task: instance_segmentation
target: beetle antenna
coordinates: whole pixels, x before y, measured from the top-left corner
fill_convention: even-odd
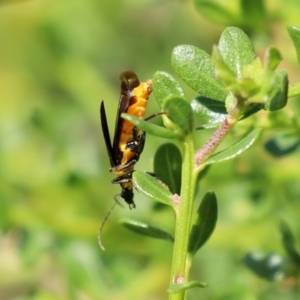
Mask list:
[[[105,248],[102,242],[102,237],[101,239],[102,231],[107,220],[117,204],[121,205],[122,206],[116,197],[115,196],[115,201],[114,203],[106,214],[106,215],[100,226],[98,234],[98,243],[100,247],[104,252],[105,250]]]

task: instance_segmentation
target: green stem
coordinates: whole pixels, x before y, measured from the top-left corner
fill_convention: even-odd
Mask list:
[[[188,282],[188,277],[189,269],[186,264],[189,239],[189,235],[191,228],[194,195],[196,178],[193,174],[194,164],[194,144],[192,135],[187,135],[183,144],[183,156],[181,194],[176,213],[175,238],[173,253],[171,276],[171,285],[175,284],[186,283]],[[176,293],[170,293],[169,300],[183,300],[185,295],[185,291],[180,291]]]
[[[221,143],[235,124],[236,124],[241,113],[243,104],[241,104],[241,101],[238,101],[237,105],[228,113],[227,117],[221,124],[208,141],[196,152],[195,157],[195,168],[196,172],[200,172],[203,168],[204,167],[204,163],[213,153]]]
[[[175,236],[171,275],[171,286],[175,284],[183,284],[188,282],[188,276],[191,263],[191,257],[189,257],[188,252],[189,239],[191,230],[193,205],[197,175],[206,159],[213,153],[231,129],[236,123],[242,111],[242,102],[238,101],[237,105],[229,112],[226,119],[216,131],[206,144],[195,154],[194,149],[194,142],[191,134],[187,135],[183,143],[183,158],[182,171],[181,194],[178,202],[178,198],[174,199],[174,203],[178,203],[175,211],[176,215]],[[175,293],[170,292],[169,300],[185,300],[185,290],[180,290]]]

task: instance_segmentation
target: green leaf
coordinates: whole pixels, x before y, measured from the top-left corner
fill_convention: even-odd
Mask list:
[[[211,57],[207,53],[200,49],[194,46],[188,45],[182,45],[174,48],[171,59],[171,62],[173,67],[177,73],[192,89],[196,91],[201,95],[214,99],[221,101],[225,101],[227,95],[224,89],[224,84],[220,80],[216,79],[215,74],[215,69],[211,61]]]
[[[208,286],[208,284],[204,282],[192,281],[189,282],[181,284],[174,284],[169,287],[167,291],[170,293],[176,293],[180,291],[184,291],[189,289],[199,287],[204,288]]]
[[[193,112],[191,107],[189,103],[184,99],[178,96],[170,96],[165,99],[165,100],[163,104],[163,111],[167,112],[167,116],[173,123],[174,124],[170,124],[164,123],[166,127],[167,127],[174,130],[180,134],[180,133],[187,134],[191,132],[193,128]]]
[[[268,47],[265,53],[264,67],[267,71],[271,72],[275,71],[279,64],[282,60],[282,57],[278,49],[274,47]]]
[[[161,137],[169,139],[177,139],[177,140],[181,139],[181,135],[173,131],[166,128],[152,123],[128,114],[123,113],[122,112],[121,117],[129,121],[136,126],[142,130],[146,132],[155,136]]]
[[[264,106],[265,109],[271,111],[275,111],[281,109],[286,105],[288,96],[288,79],[286,70],[277,70],[276,72],[275,70],[273,81],[274,79],[273,86],[273,87],[271,91],[271,95],[269,96],[270,100],[267,101]]]
[[[163,105],[163,103],[166,97],[173,95],[185,98],[184,92],[178,82],[169,74],[165,72],[157,72],[154,74],[153,81],[153,93],[156,100],[160,106],[161,108]]]
[[[238,19],[228,10],[224,7],[220,5],[216,2],[214,2],[211,0],[195,0],[196,9],[198,10],[200,14],[205,16],[212,21],[213,21],[219,24],[223,24],[228,25],[226,24],[231,24],[234,22],[238,22]]]
[[[123,219],[119,221],[121,222],[120,223],[130,230],[138,234],[149,237],[157,239],[167,240],[173,242],[174,242],[174,238],[168,233],[156,227],[135,220],[127,219]]]
[[[160,180],[165,183],[173,194],[180,194],[181,184],[181,175],[182,159],[180,151],[177,146],[171,143],[165,143],[159,147],[155,154],[154,161],[154,172],[158,175]]]
[[[255,53],[251,42],[247,35],[240,29],[236,27],[227,27],[223,32],[219,41],[218,47],[222,56],[224,61],[227,65],[237,76],[239,79],[242,75],[242,71],[244,67],[252,62],[255,58]]]
[[[257,102],[261,102],[267,97],[267,93],[269,90],[270,80],[269,80],[272,75],[270,72],[266,72],[263,68],[262,62],[259,58],[255,58],[250,64],[248,64],[244,67],[242,71],[242,77],[237,80],[237,86],[238,94],[242,96],[242,98],[247,99],[251,102],[252,101],[256,103]],[[258,99],[256,102],[254,101],[253,97]],[[266,82],[268,86],[264,87],[264,85]]]
[[[200,117],[201,117],[201,108],[195,104],[197,104],[197,103],[204,107],[208,110],[212,112],[217,113],[223,115],[227,115],[227,111],[224,102],[222,102],[203,96],[199,96],[195,98],[194,97],[192,108],[195,113]]]
[[[247,107],[243,113],[242,117],[239,119],[242,120],[249,117],[254,114],[261,110],[262,108],[263,110],[263,105],[259,103],[260,104],[251,104]]]
[[[191,106],[194,112],[194,113],[200,120],[201,125],[197,127],[197,129],[210,128],[214,128],[224,121],[227,115],[227,112],[225,107],[224,102],[217,101],[203,96],[199,96],[192,100]]]
[[[217,221],[218,213],[218,209],[217,200],[216,196],[214,192],[207,192],[202,200],[198,209],[196,221],[192,228],[190,237],[189,246],[189,252],[194,255],[204,244],[209,238],[214,230]]]
[[[300,27],[295,26],[291,25],[289,26],[288,27],[288,32],[293,42],[296,49],[296,51],[299,64],[300,62]]]
[[[135,171],[133,175],[134,186],[141,192],[145,195],[158,202],[174,207],[174,205],[172,201],[172,194],[166,186],[160,181],[154,177],[145,172]]]
[[[261,128],[257,128],[253,130],[246,136],[241,140],[232,146],[211,156],[204,164],[206,165],[223,162],[224,161],[232,159],[247,150],[258,138],[260,134],[262,129]]]
[[[285,261],[283,257],[277,254],[264,255],[257,251],[253,251],[245,255],[244,260],[245,265],[253,272],[258,276],[267,280],[272,281],[278,281],[283,280],[286,276],[284,272],[283,272]]]
[[[225,62],[217,46],[213,46],[212,57],[212,61],[215,66],[215,73],[218,79],[222,80],[225,83],[226,87],[236,84],[236,75]]]
[[[291,259],[293,260],[293,262],[299,266],[300,266],[300,255],[296,249],[294,236],[293,235],[287,223],[283,221],[281,221],[280,225],[280,229],[281,233],[283,246],[286,251]]]

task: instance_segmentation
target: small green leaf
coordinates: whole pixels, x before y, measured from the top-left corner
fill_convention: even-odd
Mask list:
[[[223,32],[219,41],[218,47],[222,56],[224,61],[227,65],[237,76],[239,78],[241,77],[244,66],[251,63],[255,58],[255,53],[251,42],[247,35],[240,29],[236,27],[227,27]]]
[[[164,184],[154,177],[144,172],[136,171],[133,174],[133,176],[134,186],[141,192],[145,195],[158,202],[174,207],[174,205],[171,199],[172,195],[172,194],[169,190]]]
[[[261,110],[262,108],[263,110],[263,105],[259,103],[260,104],[250,104],[243,113],[242,117],[239,119],[242,120],[249,117],[254,114]]]
[[[225,106],[224,102],[217,101],[203,96],[199,96],[192,100],[191,106],[195,114],[200,120],[201,124],[197,129],[210,128],[214,128],[224,121],[227,115],[226,107]]]
[[[194,255],[204,244],[209,238],[214,230],[217,221],[218,213],[218,209],[217,200],[216,196],[214,192],[207,192],[202,200],[198,209],[196,221],[192,228],[190,237],[189,246],[189,252]]]
[[[262,98],[267,97],[266,93],[264,88],[262,91],[262,87],[266,81],[269,87],[269,79],[272,74],[266,72],[263,68],[262,62],[258,57],[249,64],[244,67],[242,71],[242,76],[237,82],[239,90],[239,94],[244,98],[253,101],[253,97],[258,97],[258,101],[263,101]]]
[[[253,130],[246,136],[241,140],[232,146],[211,156],[204,164],[206,165],[223,162],[224,161],[232,159],[247,150],[258,138],[260,134],[262,129],[261,128],[257,128]]]
[[[295,26],[291,25],[289,26],[288,27],[288,32],[293,42],[296,49],[296,51],[299,64],[300,62],[300,27]]]
[[[177,140],[181,139],[181,136],[173,131],[166,128],[144,120],[128,114],[123,113],[122,112],[121,117],[129,121],[136,126],[142,130],[146,132],[155,136],[161,137],[169,139],[177,139]]]
[[[284,272],[283,272],[285,261],[283,257],[277,254],[264,255],[256,251],[252,251],[245,255],[244,260],[245,265],[253,272],[258,276],[270,281],[279,281],[283,280],[286,276]]]
[[[227,111],[224,102],[222,102],[203,96],[199,96],[194,99],[195,102],[197,102],[193,105],[192,106],[193,109],[196,114],[200,114],[197,116],[201,117],[200,113],[202,113],[196,109],[200,108],[195,104],[198,103],[199,103],[210,111],[220,114],[225,115],[227,115]]]
[[[153,81],[153,93],[156,100],[160,106],[161,108],[163,105],[163,103],[166,97],[173,95],[185,98],[184,92],[178,82],[169,74],[165,72],[157,72],[154,74]]]
[[[300,266],[300,255],[296,249],[294,236],[293,235],[287,223],[283,221],[281,221],[280,226],[281,236],[282,234],[282,240],[283,246],[289,256],[293,261],[293,262],[299,266]]]
[[[157,239],[167,240],[173,242],[174,242],[174,238],[168,233],[156,227],[135,220],[127,219],[123,219],[119,221],[121,222],[120,223],[130,230],[138,234],[149,237]]]
[[[271,111],[275,111],[281,109],[286,105],[288,96],[288,79],[286,70],[276,70],[274,73],[273,83],[273,87],[271,91],[271,95],[269,96],[270,100],[268,100],[265,104],[264,108],[267,110]]]
[[[217,46],[214,46],[213,48],[212,57],[212,61],[215,66],[216,70],[215,71],[216,76],[223,81],[226,85],[227,86],[234,85],[236,82],[236,75],[225,62],[222,57],[220,52]]]
[[[172,129],[178,132],[178,133],[182,133],[187,134],[191,132],[193,128],[193,112],[191,107],[189,103],[184,99],[178,96],[170,96],[165,99],[165,100],[163,104],[163,111],[167,112],[167,115],[169,119],[174,123],[169,125],[168,129]],[[166,122],[164,126],[168,126]]]
[[[294,135],[288,134],[282,134],[268,140],[265,144],[265,148],[269,153],[275,157],[280,157],[285,156],[292,153],[298,149],[300,145],[300,141],[299,137]]]
[[[249,78],[254,79],[258,81],[260,81],[262,76],[264,72],[264,67],[262,62],[260,58],[256,57],[250,64],[245,65],[242,71],[242,78],[246,79]]]
[[[207,287],[208,285],[207,283],[203,282],[193,281],[191,281],[186,283],[180,284],[174,284],[169,287],[167,291],[170,293],[176,293],[180,291],[184,291],[189,289],[198,287],[203,288]]]
[[[264,67],[267,71],[271,72],[275,71],[277,67],[282,60],[282,57],[278,49],[274,47],[268,47],[265,53]]]
[[[219,24],[231,24],[239,21],[238,20],[229,10],[222,6],[218,3],[211,0],[195,0],[196,9],[198,10],[200,14],[205,16],[210,20],[215,22]]]
[[[215,74],[215,69],[211,61],[211,57],[207,53],[200,49],[194,46],[188,45],[182,45],[174,48],[171,59],[172,66],[177,73],[192,89],[196,91],[201,95],[214,99],[221,101],[225,101],[227,95],[224,89],[224,84],[220,80],[216,79]]]
[[[174,144],[170,143],[165,143],[159,147],[155,154],[154,161],[154,172],[158,175],[160,180],[165,183],[173,194],[180,194],[181,184],[181,175],[182,159],[180,151]]]

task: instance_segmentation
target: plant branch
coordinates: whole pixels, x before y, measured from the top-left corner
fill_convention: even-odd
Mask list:
[[[174,245],[172,266],[171,275],[171,285],[175,284],[186,283],[188,282],[188,277],[189,269],[186,265],[186,261],[191,228],[194,194],[196,178],[193,174],[194,144],[192,135],[189,134],[185,139],[183,146],[183,161],[182,174],[181,195],[176,212],[175,239]],[[170,293],[169,299],[175,300],[184,299],[185,291],[183,290],[176,293]]]
[[[232,128],[237,122],[242,110],[243,105],[239,104],[243,101],[238,101],[237,105],[229,112],[225,120],[221,123],[220,127],[216,130],[210,139],[196,152],[195,157],[195,166],[197,171],[201,170],[204,162],[208,159],[221,143],[226,136]]]

